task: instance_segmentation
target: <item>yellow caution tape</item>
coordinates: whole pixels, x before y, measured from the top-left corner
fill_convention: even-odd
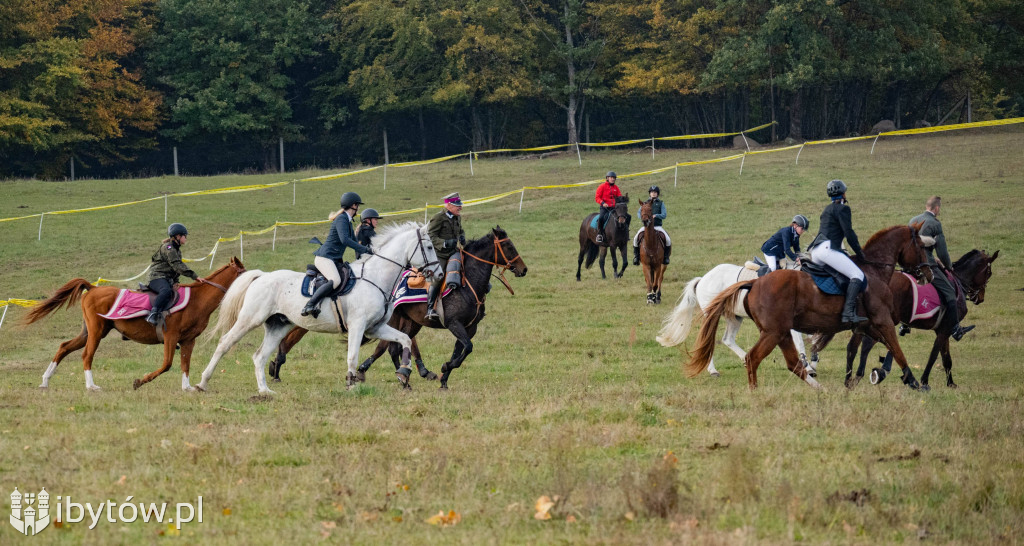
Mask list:
[[[469,155],[471,153],[468,152],[464,153],[458,154],[432,159],[419,161],[398,163],[389,163],[387,167],[395,167],[399,168],[417,166],[431,164],[442,162]]]
[[[374,166],[366,168],[342,173],[332,174],[306,178],[297,180],[296,182],[315,181],[320,181],[329,180],[360,174],[377,170],[382,168],[384,166]]]
[[[31,307],[39,303],[37,300],[32,300],[12,298],[7,300],[0,300],[0,307],[4,307],[8,305],[8,304],[21,306],[26,308]]]

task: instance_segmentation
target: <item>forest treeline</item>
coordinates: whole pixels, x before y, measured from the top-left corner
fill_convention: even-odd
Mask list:
[[[754,137],[760,140],[805,139],[864,134],[885,118],[906,129],[914,124],[965,121],[968,108],[975,120],[1019,115],[1024,103],[1024,1],[1008,0],[480,0],[4,0],[0,10],[0,177],[63,178],[73,157],[82,173],[111,177],[167,173],[172,146],[179,148],[186,171],[197,174],[247,168],[276,168],[279,143],[283,140],[289,165],[330,167],[360,162],[381,164],[386,130],[391,162],[484,149],[733,131],[775,120],[778,124]]]

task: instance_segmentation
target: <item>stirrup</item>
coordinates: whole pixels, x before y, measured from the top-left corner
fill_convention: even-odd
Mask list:
[[[859,316],[854,313],[851,315],[843,315],[841,319],[844,324],[858,324],[864,322],[868,320],[868,318]]]
[[[149,313],[149,314],[146,318],[147,322],[155,326],[158,324],[159,320],[160,313],[154,310]]]
[[[439,315],[436,310],[432,307],[429,307],[427,312],[425,316],[425,319],[430,320],[435,320],[439,319]]]
[[[951,336],[955,341],[960,341],[965,335],[976,327],[975,325],[971,325],[966,327],[962,327],[958,325],[957,326],[952,333]]]
[[[598,243],[603,243],[604,241],[604,235],[599,233],[596,237],[597,244]]]
[[[303,316],[311,316],[314,318],[318,318],[320,312],[319,305],[312,306],[308,304],[301,310],[300,314]]]

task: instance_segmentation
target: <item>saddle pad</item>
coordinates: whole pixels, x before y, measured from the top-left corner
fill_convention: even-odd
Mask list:
[[[427,289],[410,288],[408,285],[408,277],[414,272],[407,270],[402,273],[400,281],[392,295],[393,299],[392,303],[393,309],[405,304],[420,303],[426,303],[428,300],[428,293]],[[442,293],[442,298],[448,295],[452,291],[446,287]]]
[[[942,301],[937,291],[932,284],[918,285],[915,278],[909,274],[903,273],[911,283],[913,298],[913,313],[910,322],[918,320],[931,318],[936,315],[942,307]]]
[[[316,288],[328,282],[326,278],[318,273],[315,277],[308,274],[303,278],[300,291],[303,296],[310,297]],[[341,288],[340,292],[336,290],[331,296],[343,296],[350,292],[354,286],[357,278],[355,275],[349,275],[346,280],[345,285]]]
[[[818,288],[827,294],[835,295],[839,295],[843,294],[838,285],[832,277],[817,276],[811,275]]]
[[[149,294],[125,289],[121,289],[109,311],[105,314],[99,314],[103,318],[111,320],[123,320],[146,316],[151,309]],[[174,313],[186,307],[190,299],[190,287],[178,286],[179,302],[168,311]]]
[[[595,215],[592,219],[590,223],[590,227],[596,230],[598,227],[598,222],[600,215]]]

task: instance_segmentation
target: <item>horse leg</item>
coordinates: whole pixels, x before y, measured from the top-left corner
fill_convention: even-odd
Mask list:
[[[195,387],[201,391],[206,391],[208,387],[208,382],[212,377],[219,362],[224,355],[247,333],[258,326],[262,321],[257,321],[256,317],[244,316],[240,314],[239,318],[231,328],[220,339],[210,362],[203,372],[201,378],[201,382]]]
[[[583,262],[590,244],[588,240],[585,244],[581,244],[581,248],[578,257],[578,264],[576,276],[577,282],[581,281],[581,271]]]
[[[952,369],[952,362],[949,347],[949,338],[947,334],[944,338],[941,348],[941,353],[943,365],[947,378],[947,387],[955,389],[958,387],[953,380],[951,371]]]
[[[56,354],[44,373],[42,378],[42,382],[39,389],[47,389],[50,378],[55,374],[58,365],[67,355],[83,348],[86,344],[88,337],[88,328],[84,324],[81,333],[75,338],[66,341],[61,344]]]
[[[936,333],[936,338],[934,342],[926,365],[921,377],[921,386],[922,390],[930,390],[928,382],[932,368],[940,353],[942,346],[940,342],[941,334]],[[947,339],[947,344],[948,342],[948,336]]]
[[[410,359],[412,342],[410,337],[403,332],[386,324],[382,324],[367,333],[372,337],[401,344],[402,348],[401,365],[396,374],[403,388],[411,389],[408,379],[411,375]],[[362,331],[356,337],[351,330],[349,336],[349,371],[350,379],[354,378]]]
[[[808,371],[812,378],[817,376],[816,367],[816,362],[813,364],[807,360],[806,349],[803,337],[803,334],[795,330],[791,330],[790,333],[799,355],[800,361]]]
[[[908,364],[908,363],[896,337],[895,328],[891,323],[880,328],[875,328],[873,324],[869,336],[883,343],[892,353],[895,360],[902,370],[902,381],[911,389],[917,390],[920,386]]]
[[[278,347],[278,352],[274,360],[271,361],[269,369],[270,376],[274,382],[280,382],[280,369],[286,361],[286,355],[305,335],[309,331],[298,327],[291,330]]]
[[[438,375],[428,369],[422,359],[416,338],[412,338],[412,353],[418,372],[422,378],[430,381],[438,379]]]
[[[460,367],[473,349],[473,344],[471,340],[476,330],[476,325],[472,326],[468,329],[463,326],[460,321],[453,321],[449,324],[448,328],[456,338],[456,342],[450,360],[442,366],[441,389],[448,389],[447,382],[451,372],[456,368]]]
[[[355,380],[358,382],[365,382],[365,374],[376,360],[380,358],[387,350],[390,343],[386,341],[379,341],[372,354],[358,366],[355,375]]]
[[[87,390],[97,391],[101,390],[99,386],[94,383],[91,368],[94,355],[102,338],[105,337],[112,327],[111,322],[101,318],[98,315],[90,318],[87,322],[88,335],[83,354],[83,366],[85,379],[85,383]]]
[[[608,249],[609,248],[605,246],[601,246],[599,253],[599,264],[602,275],[602,279],[606,279],[605,268],[605,260]],[[613,261],[614,259],[614,253],[613,255]]]
[[[745,358],[745,365],[748,375],[748,385],[751,391],[757,389],[757,369],[761,361],[768,356],[775,347],[779,345],[784,336],[779,332],[765,331],[761,331],[759,338]]]
[[[851,390],[856,387],[857,383],[859,382],[859,377],[855,380],[853,376],[853,362],[857,355],[861,341],[864,336],[860,333],[854,332],[847,346],[846,355],[846,369],[845,384],[846,388]]]
[[[186,342],[180,342],[180,354],[182,374],[182,391],[191,392],[197,390],[191,386],[189,379],[191,357],[195,344],[195,338]]]
[[[133,383],[133,388],[137,390],[143,385],[151,381],[166,371],[171,367],[175,353],[178,339],[176,335],[165,335],[164,342],[164,357],[161,366],[156,370],[147,374],[141,379],[136,379]]]
[[[736,342],[736,338],[740,327],[742,323],[742,318],[738,316],[734,315],[726,320],[726,328],[722,339],[722,343],[735,353],[741,361],[745,361],[747,354]]]
[[[782,336],[779,342],[779,346],[785,358],[789,370],[804,381],[813,388],[817,389],[821,389],[821,385],[810,374],[801,361],[795,344],[791,336]]]
[[[397,373],[401,366],[401,358],[403,349],[401,345],[393,342],[389,342],[387,350],[392,359],[394,367]]]
[[[612,262],[613,268],[613,278],[617,279],[622,277],[627,264],[625,244],[620,247],[611,249]],[[623,263],[621,272],[618,268],[618,258],[617,251],[621,254],[622,262]]]
[[[259,395],[273,395],[277,393],[268,388],[266,380],[266,365],[271,355],[280,345],[282,341],[292,329],[293,325],[289,323],[280,323],[272,321],[268,321],[264,326],[265,336],[263,342],[253,355],[254,370],[258,388]]]

